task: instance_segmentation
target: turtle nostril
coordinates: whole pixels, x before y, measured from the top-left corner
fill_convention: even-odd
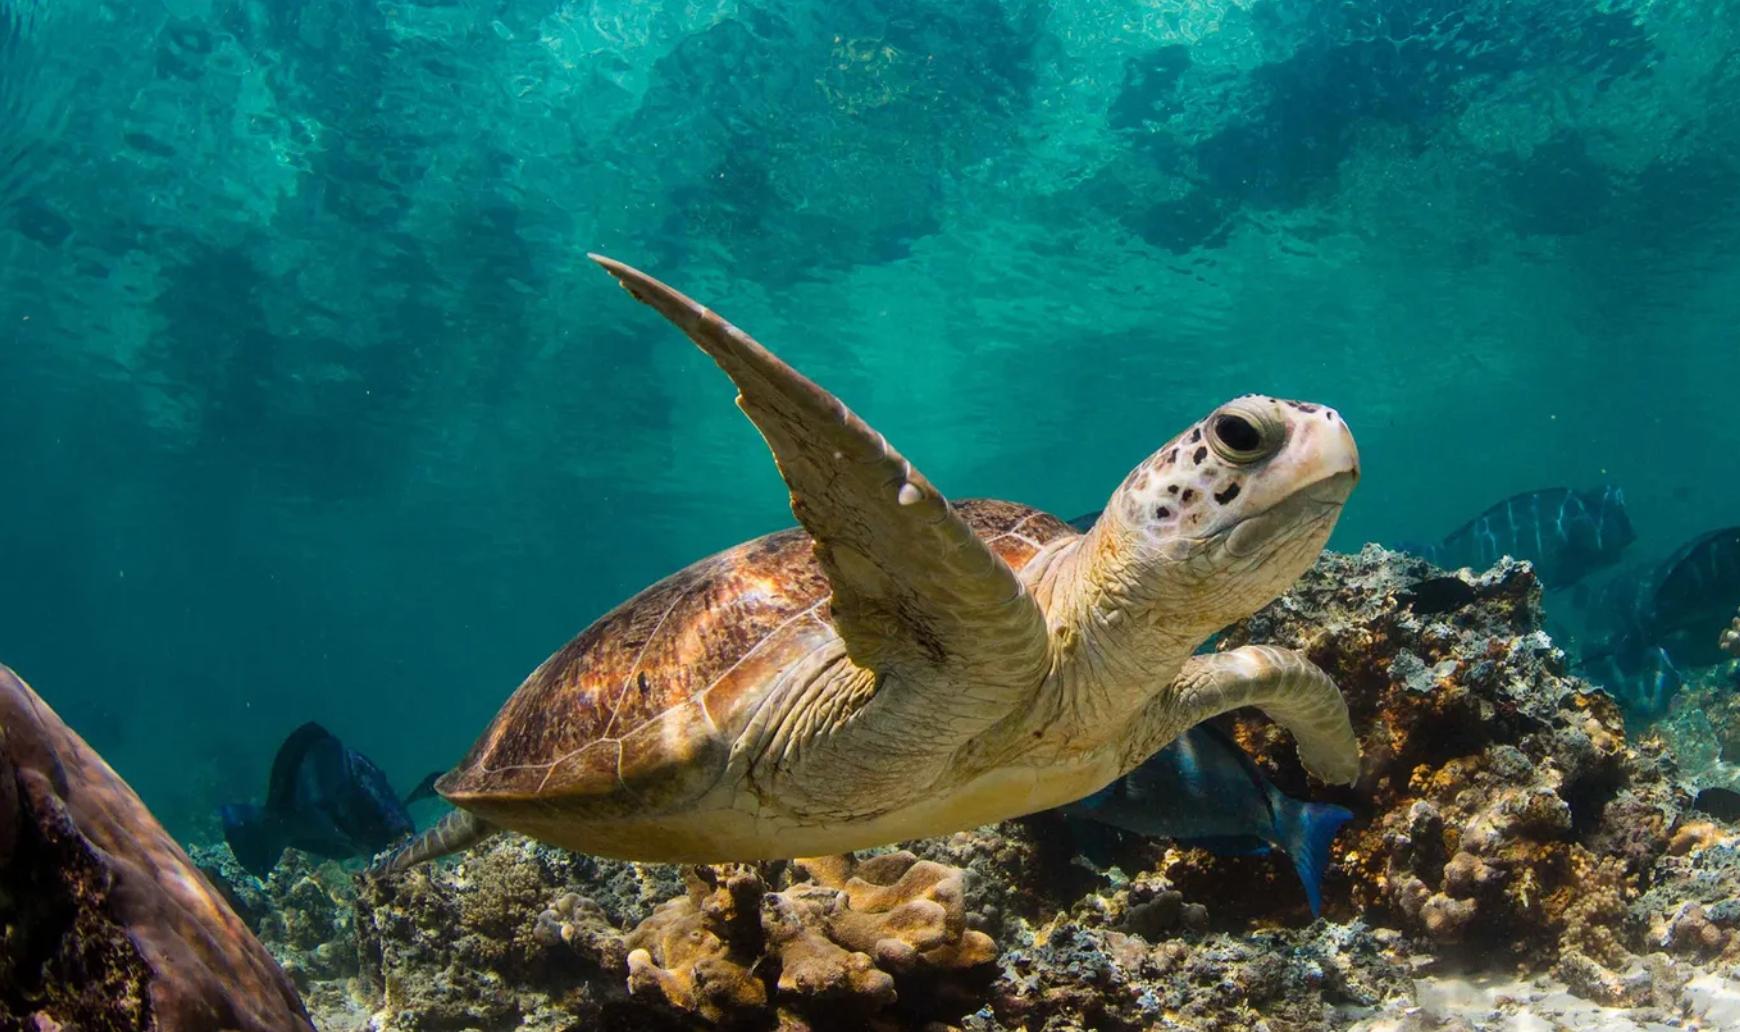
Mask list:
[[[1247,452],[1258,450],[1262,443],[1262,438],[1259,430],[1247,420],[1240,416],[1228,414],[1220,416],[1216,421],[1215,430],[1220,439],[1236,451]]]

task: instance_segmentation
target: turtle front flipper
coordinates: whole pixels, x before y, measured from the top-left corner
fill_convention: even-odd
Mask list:
[[[1048,668],[1049,637],[1044,615],[1015,572],[991,551],[932,484],[838,398],[801,375],[736,327],[668,286],[618,262],[593,255],[633,296],[661,312],[712,358],[739,388],[738,404],[762,433],[790,490],[792,512],[815,541],[815,551],[832,587],[831,617],[853,662],[879,675],[896,674],[903,695],[934,685],[921,711],[927,726],[963,740],[1000,719],[1038,687]]]
[[[1185,728],[1236,708],[1254,705],[1292,734],[1307,772],[1328,783],[1351,784],[1359,773],[1359,747],[1342,694],[1328,674],[1297,652],[1270,646],[1245,646],[1220,653],[1192,656],[1164,697]]]

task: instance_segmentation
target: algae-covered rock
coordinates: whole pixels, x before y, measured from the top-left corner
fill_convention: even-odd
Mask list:
[[[1421,561],[1370,546],[1357,556],[1327,554],[1293,591],[1224,636],[1226,647],[1257,639],[1300,648],[1337,679],[1360,731],[1364,765],[1355,789],[1317,793],[1349,806],[1358,815],[1339,840],[1342,875],[1325,886],[1328,912],[1390,923],[1433,942],[1475,943],[1519,961],[1552,963],[1564,937],[1624,906],[1665,849],[1681,806],[1660,753],[1628,744],[1620,711],[1608,696],[1568,674],[1564,655],[1541,630],[1540,587],[1528,565],[1507,560],[1482,575],[1445,575]],[[1307,788],[1287,745],[1274,729],[1254,717],[1238,720],[1238,733],[1285,787]]]
[[[29,1029],[236,1030],[247,1032],[311,1032],[312,1027],[290,979],[123,780],[12,671],[0,665],[0,982],[0,1027]]]
[[[355,927],[357,882],[353,874],[337,861],[316,859],[296,850],[288,850],[268,878],[261,880],[241,867],[227,845],[195,845],[187,850],[199,868],[277,960],[295,984],[321,1032],[340,1032],[366,1024],[367,1014],[358,982],[361,970]]]
[[[606,970],[561,936],[551,937],[546,913],[552,900],[587,893],[616,905],[626,900],[605,890],[617,887],[626,895],[632,865],[603,862],[503,836],[450,865],[424,866],[394,877],[362,876],[356,902],[356,930],[363,988],[376,1025],[385,1032],[463,1028],[552,1028],[593,1027],[624,1019],[614,1009],[627,1000],[622,972]],[[669,891],[669,883],[655,880],[644,888],[657,899]]]

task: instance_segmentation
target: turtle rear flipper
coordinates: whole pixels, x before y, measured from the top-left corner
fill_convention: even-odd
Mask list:
[[[500,829],[467,811],[457,809],[368,869],[375,874],[402,872],[418,864],[465,850],[499,833]]]

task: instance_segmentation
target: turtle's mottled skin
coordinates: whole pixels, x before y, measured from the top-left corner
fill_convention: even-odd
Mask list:
[[[643,861],[716,862],[826,854],[959,830],[1077,800],[1122,775],[1193,724],[1238,705],[1258,705],[1295,734],[1307,769],[1329,780],[1350,781],[1358,771],[1357,747],[1339,691],[1299,655],[1259,646],[1193,658],[1200,641],[1279,595],[1316,559],[1359,472],[1349,430],[1330,408],[1254,396],[1234,400],[1185,430],[1130,473],[1087,534],[1040,510],[1000,500],[950,503],[903,458],[841,403],[712,313],[640,272],[599,259],[629,290],[683,328],[740,387],[739,404],[769,440],[802,527],[765,536],[696,563],[638,594],[596,622],[530,674],[463,761],[436,786],[460,811],[390,861],[397,868],[461,847],[496,829],[512,829],[576,851]]]

